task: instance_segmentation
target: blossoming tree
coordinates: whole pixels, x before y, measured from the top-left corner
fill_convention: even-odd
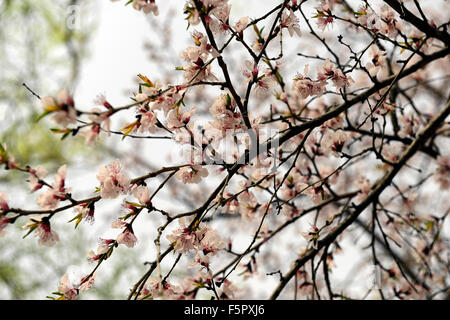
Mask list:
[[[139,82],[129,104],[119,106],[100,94],[91,106],[80,106],[67,89],[46,97],[30,90],[40,101],[44,110],[41,117],[53,121],[52,131],[66,141],[81,136],[94,148],[100,138],[120,137],[119,147],[141,141],[137,156],[146,149],[156,151],[153,146],[159,140],[172,143],[158,152],[173,155],[162,166],[131,177],[133,161],[118,158],[93,170],[98,185],[73,185],[66,175],[70,168],[63,164],[51,180],[46,169],[38,164],[21,164],[3,143],[0,147],[0,162],[5,169],[21,171],[37,201],[26,208],[14,206],[16,194],[9,194],[6,188],[0,192],[0,233],[5,234],[11,224],[23,224],[26,235],[35,234],[40,245],[50,247],[64,239],[52,222],[64,218],[76,226],[85,221],[101,220],[103,204],[120,198],[114,221],[108,221],[116,236],[107,238],[99,234],[99,246],[86,254],[93,267],[78,278],[63,274],[53,299],[76,299],[95,285],[95,279],[120,246],[139,251],[139,241],[150,233],[154,246],[152,261],[142,261],[149,269],[122,291],[128,299],[193,299],[197,298],[236,299],[253,297],[262,288],[271,290],[265,298],[326,299],[368,298],[377,299],[423,299],[442,298],[449,294],[448,190],[450,186],[449,91],[446,82],[450,76],[448,18],[449,7],[445,1],[397,1],[293,0],[267,1],[262,16],[233,16],[230,0],[189,0],[182,6],[192,43],[179,54],[185,65],[173,65],[182,77],[159,81],[146,74],[138,74]],[[133,0],[126,3],[148,15],[156,25],[161,17],[158,0]],[[370,269],[369,282],[362,286],[338,279],[340,265],[355,265],[362,280]],[[126,122],[119,125],[115,119],[125,114]],[[91,193],[86,197],[75,196],[83,190]],[[146,215],[152,222],[143,229]],[[357,246],[357,255],[347,252]]]

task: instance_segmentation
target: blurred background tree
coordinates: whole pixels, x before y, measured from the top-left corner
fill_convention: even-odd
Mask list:
[[[35,121],[42,112],[40,101],[24,87],[23,83],[40,95],[54,94],[61,88],[67,88],[71,91],[76,87],[83,61],[89,56],[88,49],[89,41],[95,33],[96,22],[93,18],[98,1],[78,0],[53,1],[49,0],[0,0],[0,96],[0,141],[4,142],[20,164],[41,164],[51,172],[63,163],[70,163],[75,156],[82,156],[88,152],[92,155],[95,150],[86,148],[83,139],[68,139],[62,143],[59,136],[53,134],[44,120]],[[65,274],[67,264],[80,264],[80,260],[89,250],[86,244],[76,240],[86,234],[82,226],[74,235],[72,223],[59,226],[74,239],[67,239],[71,246],[69,256],[62,247],[53,254],[39,248],[33,240],[16,242],[22,233],[19,224],[10,229],[16,229],[0,241],[0,299],[43,299],[56,288],[57,283],[48,283],[48,277]],[[23,191],[27,186],[20,175],[2,170],[0,174],[0,184],[11,186],[12,183]],[[104,287],[98,287],[94,294],[106,299],[116,298],[112,286],[116,281],[105,281]],[[119,273],[123,268],[119,262],[115,273]],[[111,273],[108,277],[117,278],[117,274]],[[15,249],[15,243],[20,246],[20,250]],[[23,203],[28,199],[20,199]]]
[[[0,88],[0,140],[7,144],[8,148],[19,163],[40,163],[53,170],[59,163],[67,163],[71,154],[68,149],[78,152],[84,151],[79,140],[61,144],[58,137],[52,134],[44,123],[34,121],[42,111],[39,101],[21,84],[25,83],[38,94],[50,94],[63,87],[73,89],[76,85],[82,61],[86,56],[87,45],[90,37],[94,30],[94,23],[88,17],[93,11],[87,9],[87,0],[66,0],[57,2],[48,0],[37,1],[27,0],[20,1],[8,0],[2,0],[0,4],[0,79],[2,84]],[[76,7],[79,14],[83,16],[83,25],[75,28],[69,23],[71,5]],[[1,172],[0,179],[10,179],[15,176]],[[14,138],[21,135],[21,139]]]

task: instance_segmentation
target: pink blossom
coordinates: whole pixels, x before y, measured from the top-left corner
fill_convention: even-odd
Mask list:
[[[141,115],[140,121],[139,132],[143,132],[147,131],[153,134],[156,130],[156,125],[158,121],[156,114],[152,111],[141,111],[140,115]]]
[[[136,10],[140,11],[141,10],[146,14],[153,13],[154,16],[158,16],[159,12],[158,7],[154,0],[132,0],[132,7]],[[114,2],[120,0],[110,0]]]
[[[207,169],[199,165],[192,165],[190,166],[186,166],[179,169],[176,174],[176,177],[180,180],[185,184],[193,184],[198,183],[200,182],[202,177],[207,177],[208,173]]]
[[[74,107],[74,102],[72,96],[71,97],[66,89],[61,89],[57,94],[56,100],[53,96],[46,96],[41,98],[41,102],[45,111],[49,113],[54,113],[52,119],[59,124],[65,127],[72,123],[76,122],[77,113]]]
[[[88,222],[92,224],[95,220],[94,215],[95,211],[93,206],[87,205],[87,203],[83,203],[74,207],[75,211],[79,214],[81,214],[81,218],[85,219]]]
[[[95,282],[96,273],[94,273],[94,274],[83,277],[80,281],[79,291],[85,291],[93,287]]]
[[[226,247],[226,243],[222,239],[217,231],[209,228],[203,228],[204,235],[203,236],[199,241],[200,241],[198,249],[206,256],[208,255],[211,256],[215,255],[218,251],[225,248]]]
[[[47,176],[47,172],[46,169],[41,166],[38,166],[36,170],[32,169],[29,170],[29,171],[31,175],[29,180],[31,193],[32,192],[34,192],[42,188],[43,184],[41,180],[45,178]]]
[[[450,157],[448,156],[438,156],[437,158],[438,168],[437,168],[434,176],[439,185],[442,191],[450,188]]]
[[[116,159],[111,163],[107,166],[102,166],[97,174],[97,178],[100,182],[100,193],[102,198],[108,198],[112,199],[118,197],[120,193],[125,194],[128,192],[130,181],[121,171],[121,167],[120,160]]]
[[[318,69],[318,78],[320,81],[324,81],[328,79],[331,79],[336,87],[338,88],[342,88],[346,86],[350,86],[354,81],[353,80],[350,76],[346,76],[340,69],[338,69],[328,58],[323,65]]]
[[[213,104],[210,108],[209,110],[212,115],[214,118],[218,118],[223,115],[232,113],[236,106],[236,104],[234,100],[231,96],[230,94],[221,94],[216,99]]]
[[[188,124],[191,118],[194,114],[197,108],[193,107],[188,111],[181,111],[177,108],[173,109],[169,115],[168,122],[168,128],[170,129],[174,129],[183,127]]]
[[[5,212],[9,210],[9,206],[8,206],[7,202],[9,199],[9,197],[5,194],[1,192],[0,193],[0,209]]]
[[[244,29],[246,28],[248,24],[249,18],[250,17],[246,16],[241,18],[240,18],[238,22],[236,23],[234,27],[236,32],[242,36],[243,34]]]
[[[313,248],[317,249],[318,247],[319,230],[317,226],[313,225],[311,225],[311,227],[305,232],[301,232],[301,235],[305,238],[308,243],[312,243]]]
[[[118,236],[116,240],[118,244],[123,244],[130,248],[134,247],[137,241],[137,237],[135,236],[133,231],[131,227],[131,225],[127,225],[126,229]]]
[[[112,228],[117,229],[123,228],[123,227],[127,225],[127,223],[123,221],[118,219],[119,220],[114,220],[111,225]]]
[[[62,165],[58,170],[54,177],[55,182],[49,188],[46,192],[40,194],[37,200],[38,205],[45,210],[51,210],[57,207],[61,200],[65,200],[67,198],[66,193],[70,192],[70,188],[65,188],[66,169],[66,165]]]
[[[296,78],[294,80],[294,84],[293,86],[295,90],[297,90],[303,100],[309,97],[309,96],[313,96],[320,95],[325,92],[326,82],[325,80],[319,80],[315,81],[310,79],[307,75],[309,66],[305,64],[304,71],[304,75],[298,73]]]
[[[246,221],[250,221],[254,219],[256,215],[259,204],[253,192],[247,190],[243,192],[238,196],[239,204],[239,212],[244,220]]]
[[[104,94],[99,94],[94,100],[93,102],[98,105],[101,105],[108,109],[113,109],[112,105],[108,102]]]
[[[333,23],[333,19],[330,7],[328,1],[322,1],[321,5],[315,8],[317,11],[317,15],[313,17],[318,18],[317,22],[317,26],[323,31],[328,25]]]
[[[383,66],[386,58],[386,53],[380,50],[377,45],[372,45],[369,50],[371,61],[366,64],[365,66],[366,68],[369,72],[372,77],[375,77]]]
[[[142,186],[140,186],[133,190],[133,195],[138,199],[139,203],[143,205],[143,206],[147,206],[151,205],[150,197],[150,193],[148,187]]]
[[[302,35],[299,25],[299,20],[296,16],[292,10],[291,9],[288,16],[284,11],[281,18],[281,28],[287,28],[290,36],[292,37],[294,35],[294,31],[299,37]]]
[[[197,241],[196,235],[194,230],[189,230],[186,218],[180,218],[179,221],[180,228],[175,230],[170,234],[166,236],[169,241],[173,246],[175,251],[178,252],[183,253],[188,251],[194,249],[194,245]]]
[[[76,300],[78,297],[78,290],[69,280],[69,278],[67,272],[61,279],[60,281],[60,285],[58,287],[58,291],[61,295],[62,293],[62,298],[65,300]]]
[[[399,118],[399,124],[401,129],[399,130],[398,134],[401,138],[408,137],[415,137],[415,136],[419,129],[420,123],[419,119],[412,113],[408,113],[410,114],[400,115]]]
[[[335,130],[337,131],[325,133],[323,140],[322,139],[323,148],[326,150],[331,150],[336,157],[339,157],[338,153],[342,151],[345,144],[349,137],[347,133],[342,130]]]
[[[211,15],[215,16],[218,20],[212,19],[209,25],[212,32],[216,34],[221,34],[229,30],[229,26],[227,23],[229,16],[231,8],[231,5],[230,5],[224,4],[226,5],[219,6],[215,8],[211,11]]]
[[[39,225],[36,230],[36,234],[39,238],[38,243],[39,245],[44,246],[50,247],[54,245],[59,241],[59,237],[57,233],[51,229],[50,223],[45,221],[42,221]]]
[[[0,238],[4,236],[6,232],[4,230],[9,223],[11,223],[11,219],[5,217],[0,215]]]

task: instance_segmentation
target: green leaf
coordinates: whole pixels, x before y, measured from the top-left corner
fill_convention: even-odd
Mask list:
[[[50,113],[52,112],[50,111],[45,111],[34,121],[37,122],[38,122],[43,118]]]
[[[39,226],[35,225],[31,227],[30,228],[30,229],[27,234],[26,234],[21,238],[24,239],[38,227]]]

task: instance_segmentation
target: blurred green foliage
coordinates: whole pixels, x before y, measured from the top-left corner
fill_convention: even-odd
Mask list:
[[[43,165],[51,172],[64,163],[70,164],[70,160],[88,153],[92,155],[103,148],[90,149],[84,146],[84,139],[68,139],[62,142],[60,136],[53,134],[50,130],[49,120],[34,121],[42,112],[40,101],[23,86],[23,82],[39,95],[54,95],[60,88],[68,88],[70,92],[76,85],[82,60],[87,56],[88,41],[95,30],[92,7],[97,2],[90,0],[0,0],[0,101],[0,142],[7,144],[9,154],[22,165]],[[79,264],[84,258],[92,245],[80,240],[86,237],[86,231],[81,228],[75,232],[72,227],[63,223],[58,227],[61,234],[66,232],[73,240],[50,251],[37,246],[35,241],[27,239],[23,240],[21,227],[26,221],[19,220],[14,226],[8,227],[7,236],[0,239],[0,299],[43,299],[57,288],[59,278],[64,274],[68,263]],[[19,193],[23,204],[29,202],[28,190],[24,188],[24,176],[21,172],[7,171],[0,170],[0,184],[2,191],[10,191],[19,183],[22,188]],[[74,30],[68,23],[70,6],[77,6],[82,21]],[[95,294],[108,298],[115,298],[109,283],[104,290],[100,285]]]
[[[0,141],[6,143],[11,154],[20,164],[44,164],[51,170],[63,163],[68,163],[73,154],[85,151],[82,142],[78,139],[62,143],[49,129],[47,121],[38,122],[34,121],[42,111],[39,99],[32,95],[22,84],[25,83],[39,95],[51,95],[61,88],[73,89],[76,85],[82,59],[86,53],[89,38],[94,29],[94,25],[88,17],[93,15],[87,4],[93,1],[79,0],[66,0],[60,1],[42,0],[0,1],[0,71],[0,122]],[[79,10],[79,19],[83,18],[78,28],[72,28],[68,22],[71,18],[69,8],[75,5]],[[2,182],[15,176],[0,174]]]

